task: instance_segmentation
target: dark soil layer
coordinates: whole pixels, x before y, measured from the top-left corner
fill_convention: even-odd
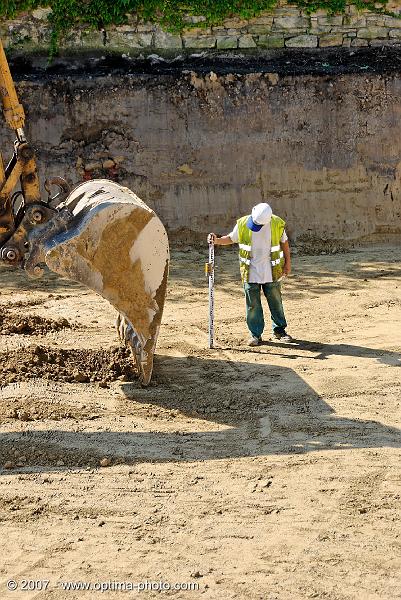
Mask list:
[[[193,54],[182,53],[174,57],[162,57],[153,54],[147,57],[131,58],[124,58],[120,55],[95,56],[86,54],[69,56],[56,59],[49,66],[46,57],[21,55],[15,55],[9,60],[15,79],[37,78],[70,74],[75,77],[130,74],[180,74],[186,70],[193,70],[200,74],[215,71],[218,75],[230,73],[244,74],[254,72],[274,72],[280,75],[300,75],[307,74],[320,75],[354,73],[382,73],[401,72],[401,46],[382,46],[363,48],[293,49],[262,51],[237,51],[225,52],[209,50]]]

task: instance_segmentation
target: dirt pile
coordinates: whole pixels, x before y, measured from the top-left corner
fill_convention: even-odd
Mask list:
[[[135,378],[134,368],[131,355],[128,350],[121,348],[113,348],[106,350],[60,349],[49,348],[37,345],[20,351],[11,351],[0,355],[0,377],[3,385],[19,381],[24,381],[35,378],[68,382],[86,383],[91,382],[100,382],[105,385],[109,382],[119,379],[131,380]]]
[[[4,307],[0,307],[0,335],[20,334],[29,335],[43,335],[52,332],[57,332],[63,329],[71,329],[75,327],[65,318],[61,318],[56,320],[48,319],[37,315],[19,314]]]

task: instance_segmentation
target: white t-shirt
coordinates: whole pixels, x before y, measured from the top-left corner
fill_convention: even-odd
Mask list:
[[[262,227],[260,231],[256,232],[252,231],[252,246],[250,262],[249,279],[249,283],[269,283],[273,281],[272,274],[270,249],[271,247],[271,229],[270,224]],[[234,243],[238,243],[239,239],[238,230],[238,225],[236,224],[232,232],[228,234],[231,239]],[[279,241],[283,243],[286,242],[288,238],[285,229]]]

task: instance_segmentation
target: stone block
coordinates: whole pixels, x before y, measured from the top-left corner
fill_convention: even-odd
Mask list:
[[[280,48],[284,47],[284,39],[283,35],[261,35],[263,36],[259,36],[257,43],[258,46],[264,48]]]
[[[377,39],[387,38],[388,34],[388,30],[384,27],[379,27],[373,26],[375,27],[371,27],[363,28],[359,29],[357,33],[357,37],[368,40]]]
[[[275,35],[284,35],[285,39],[289,38],[290,37],[295,37],[298,35],[309,34],[309,29],[304,28],[302,29],[294,29],[290,31],[278,30],[280,31],[272,31],[271,33]]]
[[[212,35],[212,30],[209,26],[209,28],[195,27],[191,27],[193,28],[186,28],[183,30],[183,34],[186,38],[193,37],[199,37],[203,35]]]
[[[355,38],[351,41],[351,46],[354,47],[364,47],[369,45],[367,39]]]
[[[348,15],[344,17],[344,25],[352,27],[366,27],[366,17],[362,15]]]
[[[319,39],[319,47],[329,47],[342,46],[343,44],[343,35],[341,34],[329,34],[327,35],[322,35]]]
[[[394,29],[400,28],[401,30],[401,19],[394,18],[390,17],[386,17],[385,20],[385,26],[389,28]]]
[[[263,35],[267,34],[271,32],[271,25],[264,25],[260,24],[262,25],[252,25],[247,28],[248,33],[256,35]]]
[[[189,37],[183,36],[184,47],[187,48],[193,49],[206,48],[214,48],[216,45],[216,36],[205,36],[200,37],[196,38],[197,37]]]
[[[343,41],[343,47],[350,47],[351,45],[351,39],[349,38],[344,38]]]
[[[343,23],[343,19],[344,17],[342,15],[336,16],[327,15],[323,17],[318,17],[318,24],[320,25],[337,26],[341,26]]]
[[[153,33],[135,33],[133,34],[128,34],[125,36],[129,41],[129,45],[135,48],[135,47],[139,48],[148,47],[152,45]]]
[[[310,26],[310,19],[306,17],[296,16],[284,16],[280,17],[275,17],[273,23],[273,29],[278,30],[276,29],[285,30],[291,30],[295,28],[306,28]]]
[[[367,27],[376,26],[381,27],[385,26],[385,18],[382,16],[377,16],[375,15],[371,16],[369,15],[366,17]]]
[[[329,26],[319,26],[311,25],[313,26],[307,29],[307,33],[313,35],[319,35],[327,33],[327,34],[331,32],[332,28]]]
[[[237,48],[238,46],[238,37],[234,36],[217,36],[217,48],[220,49],[226,49]]]
[[[389,31],[389,37],[393,39],[401,39],[401,29],[393,29]]]
[[[158,29],[155,34],[154,39],[154,44],[155,48],[166,49],[178,49],[182,48],[182,40],[180,35],[175,35],[165,31]]]
[[[401,44],[401,39],[397,38],[393,38],[395,39],[376,40],[372,40],[369,45],[373,47],[394,46],[399,44],[400,42]]]
[[[285,41],[285,47],[304,48],[313,48],[317,47],[318,43],[318,37],[313,35],[302,35],[290,38]]]
[[[139,33],[129,32],[125,33],[117,31],[108,31],[107,38],[107,46],[124,49],[136,48],[136,49],[149,47],[152,46],[153,33]]]
[[[238,42],[238,47],[241,48],[252,48],[257,47],[257,45],[252,35],[248,34],[246,34],[240,36]]]
[[[80,37],[80,45],[86,48],[97,49],[102,49],[104,46],[104,38],[102,32],[94,30],[82,30]]]
[[[347,27],[334,27],[331,29],[331,33],[334,34],[346,34],[352,32],[357,32],[357,28]]]

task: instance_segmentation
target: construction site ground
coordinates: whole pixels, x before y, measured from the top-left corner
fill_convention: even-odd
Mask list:
[[[143,389],[132,377],[131,362],[119,347],[114,327],[115,312],[103,299],[79,285],[48,273],[42,282],[28,280],[23,272],[0,270],[0,598],[33,600],[137,597],[141,593],[112,591],[112,582],[159,582],[199,586],[199,590],[144,590],[145,597],[284,600],[393,600],[401,597],[400,472],[401,420],[400,400],[401,382],[401,245],[371,245],[342,254],[294,257],[294,273],[282,286],[290,332],[297,341],[292,345],[271,341],[268,324],[261,347],[247,348],[243,298],[235,249],[218,248],[216,259],[216,349],[208,349],[208,295],[204,272],[207,250],[182,247],[172,251],[170,282],[151,386]],[[63,591],[67,582],[92,584],[92,590]],[[6,589],[10,578],[19,585],[16,591]],[[101,593],[94,588],[104,582],[111,588]]]

